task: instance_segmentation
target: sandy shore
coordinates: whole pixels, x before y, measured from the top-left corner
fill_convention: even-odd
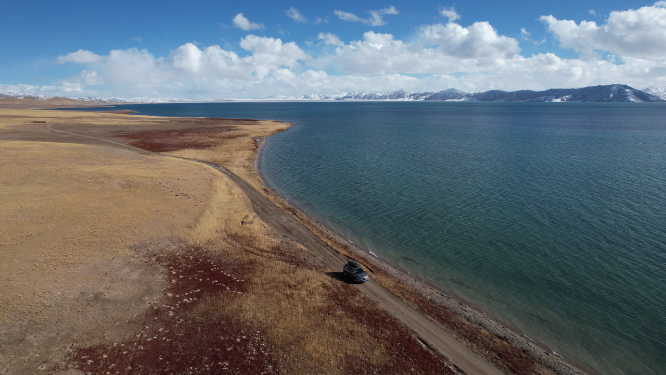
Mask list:
[[[559,358],[481,313],[359,249],[290,205],[262,182],[257,168],[258,154],[270,135],[288,129],[289,124],[249,120],[161,118],[113,113],[31,111],[27,102],[9,103],[0,115],[0,172],[13,178],[0,184],[3,193],[13,204],[0,208],[4,228],[12,228],[12,235],[0,238],[0,257],[6,266],[0,298],[6,302],[0,312],[0,371],[22,374],[44,369],[56,373],[102,372],[120,368],[173,371],[189,367],[211,372],[255,373],[258,367],[267,373],[354,373],[369,368],[380,373],[462,373],[481,373],[581,373]],[[347,256],[357,259],[370,271],[373,282],[358,286],[348,284],[337,270]],[[157,354],[167,351],[173,356],[170,363]]]

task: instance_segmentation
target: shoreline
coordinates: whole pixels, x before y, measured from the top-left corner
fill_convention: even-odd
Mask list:
[[[426,319],[437,321],[436,316],[417,305],[401,291],[409,289],[410,293],[419,295],[430,303],[452,311],[462,320],[491,332],[510,343],[512,347],[528,351],[537,364],[541,364],[539,373],[578,374],[583,372],[567,361],[550,353],[548,348],[533,342],[528,342],[529,338],[523,338],[516,330],[512,330],[468,303],[446,293],[424,280],[410,274],[406,271],[372,255],[369,251],[349,241],[334,230],[318,221],[304,211],[290,203],[276,191],[266,184],[262,177],[261,158],[266,144],[270,141],[270,136],[289,129],[294,123],[281,122],[289,127],[258,135],[250,133],[247,139],[256,146],[251,154],[254,160],[242,166],[238,164],[233,168],[236,173],[241,172],[249,182],[256,186],[258,191],[264,190],[260,194],[265,196],[287,215],[299,221],[310,231],[313,236],[317,237],[339,255],[360,259],[369,271],[376,274],[372,277],[391,292],[393,296],[415,309]],[[461,337],[455,326],[453,329],[440,321],[439,325],[446,331],[453,334],[460,345],[466,346],[489,361],[491,357],[484,347],[478,348],[474,343]],[[390,282],[395,282],[394,288],[389,288],[380,282],[380,276],[391,278]],[[187,117],[169,117],[173,119],[188,121]],[[183,158],[183,157],[160,152],[165,156]],[[129,114],[110,113],[110,117],[115,115],[124,116]],[[544,366],[551,370],[546,372]],[[161,116],[148,116],[155,117],[169,118]],[[102,117],[107,118],[103,113]]]
[[[338,243],[346,245],[355,256],[386,273],[415,292],[439,305],[450,309],[469,322],[476,324],[492,333],[505,337],[512,346],[527,353],[540,364],[557,374],[568,375],[581,374],[598,375],[599,373],[583,364],[575,362],[564,357],[547,346],[529,337],[515,328],[452,293],[448,293],[430,282],[412,274],[406,270],[381,258],[369,250],[352,242],[330,227],[324,224],[302,209],[291,203],[265,181],[262,170],[261,161],[264,148],[274,133],[263,138],[258,142],[253,164],[260,186],[272,193],[273,197],[279,200],[283,210],[289,212],[299,220],[316,228],[321,232]],[[465,342],[465,338],[455,335],[460,341]],[[290,125],[285,131],[290,130],[294,123],[286,123]],[[320,234],[313,233],[324,240]],[[334,248],[338,253],[343,254]]]

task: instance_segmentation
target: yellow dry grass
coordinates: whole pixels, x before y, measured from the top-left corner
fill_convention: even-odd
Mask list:
[[[251,262],[256,269],[249,277],[250,284],[247,291],[240,297],[230,293],[211,296],[199,306],[195,314],[217,320],[233,319],[239,325],[250,323],[262,332],[274,351],[282,354],[281,364],[288,373],[298,374],[317,373],[340,373],[347,362],[362,359],[367,366],[378,366],[386,360],[383,346],[374,339],[367,328],[339,309],[331,301],[331,293],[340,293],[339,282],[317,271],[290,266],[277,260],[266,257],[271,250],[261,246],[262,239],[243,238],[244,247],[233,247],[223,241],[208,248],[221,249],[239,263]]]
[[[83,263],[94,262],[127,253],[130,245],[147,238],[184,234],[183,223],[193,224],[209,192],[208,186],[215,175],[206,167],[194,163],[139,155],[121,150],[82,145],[35,142],[0,142],[0,219],[0,322],[23,318],[30,319],[30,313],[40,310],[38,303],[43,295],[53,293],[49,288],[55,280],[72,278],[68,271]]]
[[[0,108],[0,129],[10,129],[17,126],[34,125],[35,128],[41,129],[45,133],[49,131],[46,128],[46,124],[53,123],[65,122],[69,124],[84,123],[91,126],[100,125],[112,125],[130,128],[135,126],[139,123],[164,119],[163,117],[143,116],[137,115],[129,116],[117,113],[110,113],[73,111],[30,109]],[[45,124],[33,124],[33,121],[45,121]]]
[[[364,327],[331,307],[329,303],[329,297],[320,291],[332,288],[330,279],[322,279],[315,271],[284,269],[276,264],[260,270],[266,274],[253,279],[251,288],[241,297],[232,296],[223,294],[209,299],[199,307],[199,313],[214,319],[216,315],[232,316],[239,323],[250,322],[264,333],[269,343],[284,353],[283,363],[290,373],[339,373],[347,361],[363,358],[367,365],[377,366],[385,359],[382,347],[374,342]],[[323,311],[328,312],[325,317]]]
[[[227,179],[214,181],[212,199],[192,231],[189,240],[193,243],[215,252],[222,252],[242,264],[253,264],[256,269],[250,277],[250,286],[241,298],[223,294],[209,298],[198,313],[216,320],[218,316],[233,317],[239,323],[250,322],[264,332],[269,343],[284,353],[283,364],[289,373],[340,373],[346,361],[362,359],[370,366],[376,366],[385,360],[383,346],[372,339],[368,329],[331,304],[331,293],[340,293],[338,281],[319,271],[294,267],[280,261],[273,253],[273,247],[279,244],[272,231],[254,213],[249,199]],[[213,149],[195,150],[190,149],[171,153],[183,157],[216,162],[224,165],[239,175],[247,174],[246,180],[257,186],[261,183],[257,176],[248,173],[248,162],[254,158],[253,146],[250,142],[237,141],[241,137],[223,142]]]
[[[224,138],[219,140],[217,145],[213,147],[205,149],[185,149],[166,153],[166,154],[187,158],[209,161],[223,165],[230,170],[252,184],[256,189],[260,190],[260,180],[255,169],[255,162],[257,147],[257,140],[275,133],[286,130],[290,125],[284,123],[269,121],[258,121],[243,125],[238,125],[234,126],[235,129],[225,134]]]
[[[230,181],[221,177],[213,180],[211,197],[206,205],[205,209],[191,230],[185,236],[190,244],[200,246],[212,243],[231,234],[243,236],[255,236],[261,239],[267,247],[274,242],[269,237],[265,236],[266,226],[257,217],[253,210],[250,202],[246,195]]]
[[[281,363],[289,373],[338,373],[347,360],[362,358],[371,365],[384,361],[382,345],[371,338],[368,330],[343,311],[331,307],[330,294],[340,283],[324,273],[285,264],[274,251],[282,240],[257,217],[244,193],[220,173],[202,164],[159,156],[143,155],[116,147],[63,143],[0,141],[0,228],[0,326],[26,319],[42,325],[55,317],[43,312],[53,306],[44,303],[46,297],[77,290],[74,285],[94,282],[95,273],[78,273],[83,264],[103,264],[105,259],[128,257],[128,247],[146,240],[174,237],[252,267],[248,290],[242,297],[214,296],[199,307],[199,313],[215,318],[223,315],[261,328],[271,346],[282,354]],[[81,112],[0,109],[0,131],[21,129],[29,135],[56,136],[36,121],[76,126],[97,136],[109,136],[109,131],[131,131],[137,127],[165,120],[160,118]],[[288,128],[287,123],[255,122],[245,125],[236,125],[212,148],[195,150],[185,149],[169,153],[176,156],[219,163],[241,176],[260,190],[261,182],[254,169],[257,139]],[[296,249],[301,245],[289,244]]]

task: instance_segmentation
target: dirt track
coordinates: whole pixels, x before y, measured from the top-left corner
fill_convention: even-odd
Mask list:
[[[388,312],[417,333],[423,342],[433,349],[446,357],[461,370],[468,374],[504,374],[489,362],[473,352],[456,339],[439,324],[430,320],[400,300],[387,290],[372,280],[357,287]],[[248,182],[220,165],[197,160],[193,160],[207,165],[219,171],[226,176],[240,188],[248,197],[251,201],[254,209],[263,222],[272,227],[282,235],[301,244],[311,251],[319,255],[332,270],[339,270],[347,260],[335,251],[309,230],[299,221],[278,207],[258,191]],[[112,144],[132,149],[145,155],[146,151],[106,139],[55,129],[51,123],[46,127],[53,131],[100,140]]]

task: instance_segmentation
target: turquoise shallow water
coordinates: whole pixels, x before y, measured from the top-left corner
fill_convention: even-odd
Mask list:
[[[455,294],[569,358],[608,374],[666,374],[666,106],[658,104],[506,103],[338,102],[330,103],[250,103],[127,105],[141,114],[274,119],[295,122],[294,128],[271,137],[260,160],[264,179],[290,201],[368,250],[449,292]]]

